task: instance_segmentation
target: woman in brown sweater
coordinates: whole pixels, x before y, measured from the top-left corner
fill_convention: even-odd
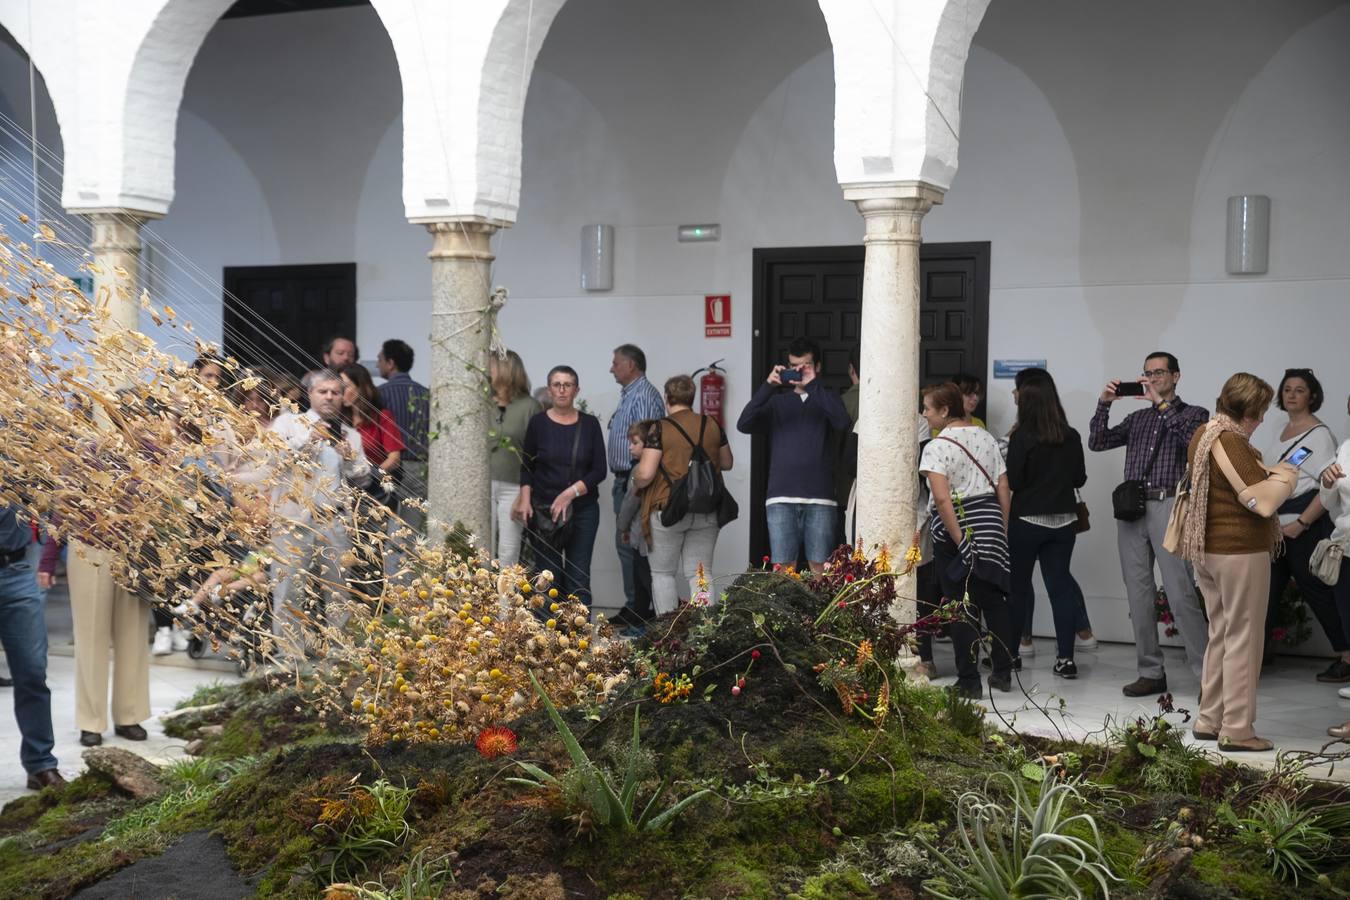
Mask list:
[[[1201,702],[1193,734],[1200,740],[1218,740],[1220,751],[1265,751],[1274,745],[1255,735],[1256,689],[1262,655],[1271,555],[1279,549],[1281,538],[1276,510],[1288,498],[1297,479],[1297,469],[1283,462],[1268,470],[1248,440],[1263,419],[1275,393],[1269,384],[1254,375],[1239,372],[1228,379],[1217,399],[1215,417],[1194,435],[1189,446],[1191,505],[1185,524],[1179,555],[1193,563],[1209,617],[1209,640],[1204,659]]]

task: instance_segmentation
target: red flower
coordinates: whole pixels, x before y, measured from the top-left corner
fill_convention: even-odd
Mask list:
[[[771,558],[767,555],[766,555],[762,557],[762,563],[768,563],[770,559]]]
[[[846,574],[844,578],[845,583],[850,583],[854,580],[854,576],[850,574]]]
[[[752,660],[756,660],[760,658],[761,654],[759,650],[751,650],[751,656]]]
[[[488,759],[509,755],[515,752],[518,746],[516,734],[508,728],[501,726],[492,726],[482,730],[475,741],[476,748],[483,758]]]

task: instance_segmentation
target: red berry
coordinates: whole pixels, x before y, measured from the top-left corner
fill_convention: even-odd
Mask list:
[[[751,659],[760,659],[761,654],[759,650],[752,650],[751,655]]]

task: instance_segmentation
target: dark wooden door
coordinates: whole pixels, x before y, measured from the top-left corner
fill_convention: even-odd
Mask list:
[[[775,363],[786,362],[786,347],[795,337],[804,336],[821,344],[824,369],[820,378],[831,389],[841,393],[850,383],[847,372],[850,352],[861,341],[864,247],[840,247],[758,249],[754,251],[754,338],[751,371],[743,377],[738,394],[748,399]],[[946,380],[963,371],[987,377],[988,313],[990,243],[976,243],[923,244],[921,249],[920,346],[920,384]],[[767,528],[764,511],[769,465],[769,440],[756,434],[752,439],[751,465],[750,562],[755,566],[768,552]]]
[[[326,340],[336,335],[356,337],[356,263],[328,264],[224,268],[223,350],[249,366],[265,366],[298,375],[319,365],[320,349]]]

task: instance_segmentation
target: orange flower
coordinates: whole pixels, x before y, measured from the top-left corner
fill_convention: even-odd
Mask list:
[[[482,730],[475,741],[476,748],[483,758],[488,759],[509,755],[515,752],[518,746],[517,735],[508,728],[501,726],[492,726]]]

